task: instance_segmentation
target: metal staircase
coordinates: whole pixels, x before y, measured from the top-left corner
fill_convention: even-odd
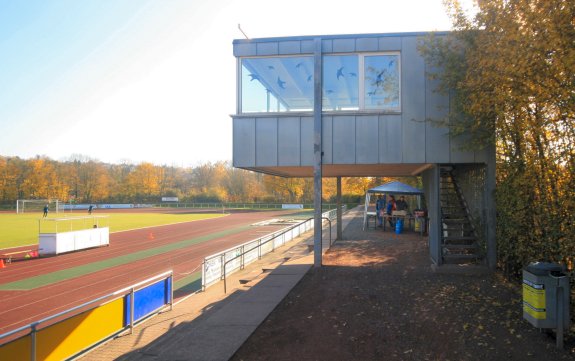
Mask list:
[[[451,167],[442,167],[440,173],[441,178],[440,187],[441,221],[442,220],[441,244],[442,250],[442,263],[449,264],[478,263],[481,257],[479,252],[478,237],[468,208],[462,193],[453,176]]]

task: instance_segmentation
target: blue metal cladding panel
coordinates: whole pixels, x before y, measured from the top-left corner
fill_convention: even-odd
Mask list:
[[[356,51],[360,52],[365,51],[379,51],[379,43],[378,38],[358,38],[356,41]]]
[[[387,164],[400,163],[402,162],[402,129],[402,119],[401,115],[385,115],[379,117],[379,163]]]
[[[302,40],[301,43],[301,47],[300,49],[302,54],[310,54],[314,52],[314,41],[312,40]]]
[[[355,39],[353,38],[347,38],[345,39],[334,39],[333,42],[333,52],[339,53],[340,52],[355,52]]]
[[[322,40],[322,53],[326,54],[327,53],[332,53],[333,51],[333,40]]]
[[[233,118],[233,165],[236,167],[251,167],[255,165],[256,156],[255,139],[255,126],[256,122],[254,118]]]
[[[241,44],[234,44],[234,55],[235,57],[248,56],[252,56],[257,54],[257,47],[256,43],[243,43]]]
[[[379,52],[380,51],[398,51],[402,50],[402,44],[401,37],[382,37],[378,39]]]
[[[257,43],[257,56],[273,55],[277,55],[279,54],[278,47],[278,43],[276,42],[266,42],[262,43]]]
[[[378,115],[373,115],[369,116],[356,116],[356,162],[359,164],[377,164],[379,160],[379,132]]]
[[[145,317],[158,310],[169,303],[171,294],[170,283],[170,278],[167,278],[139,290],[134,293],[134,320],[135,322]],[[131,294],[125,295],[125,302],[124,325],[126,326],[130,324],[131,301]]]
[[[290,117],[288,118],[278,118],[278,165],[283,166],[300,166],[300,136],[301,134],[300,117]]]
[[[483,163],[487,164],[490,160],[489,156],[489,152],[487,148],[483,148],[475,151],[475,162],[478,163]]]
[[[300,48],[301,42],[299,41],[281,41],[283,42],[279,42],[279,54],[281,55],[294,54],[298,54],[302,53]]]
[[[451,150],[450,155],[451,163],[472,163],[475,159],[475,155],[473,151],[466,150],[465,147],[469,142],[470,136],[468,135],[460,135],[462,136],[452,137],[451,142]]]
[[[255,166],[278,166],[278,144],[277,140],[278,136],[278,123],[277,118],[256,118],[256,159]]]
[[[403,162],[408,163],[425,163],[426,138],[425,112],[426,107],[425,100],[425,64],[417,49],[417,37],[405,37],[403,39],[401,59],[402,63],[401,74],[402,72],[402,87],[403,145]]]
[[[302,117],[300,123],[301,127],[300,129],[301,133],[300,137],[301,141],[301,166],[314,166],[314,153],[313,148],[314,142],[313,138],[314,128],[314,121],[313,117]]]
[[[355,153],[355,142],[356,138],[355,131],[355,116],[333,116],[333,164],[353,164],[356,162]]]
[[[439,127],[434,121],[445,119],[449,112],[449,96],[440,94],[436,90],[440,82],[439,80],[433,80],[426,77],[426,154],[425,162],[430,163],[450,163],[450,144],[449,129],[446,127]],[[437,69],[426,68],[431,73],[437,72]]]
[[[324,153],[322,160],[323,164],[333,164],[333,121],[334,121],[332,116],[323,116],[322,119],[322,150]],[[313,127],[312,129],[312,143],[313,141]],[[312,156],[313,154],[313,143],[312,145]]]

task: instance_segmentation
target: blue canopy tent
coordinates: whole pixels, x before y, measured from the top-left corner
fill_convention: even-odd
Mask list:
[[[418,195],[418,208],[421,208],[421,196],[425,193],[419,189],[397,181],[389,182],[379,186],[370,189],[366,192],[364,208],[364,218],[363,222],[365,230],[366,221],[369,214],[375,216],[375,212],[368,212],[368,207],[370,203],[370,199],[372,194],[377,194],[377,193],[393,195]]]

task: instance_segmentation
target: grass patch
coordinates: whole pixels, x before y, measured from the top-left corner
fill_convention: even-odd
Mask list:
[[[28,245],[38,245],[38,235],[40,231],[43,233],[64,232],[72,230],[90,229],[96,221],[100,227],[110,227],[110,233],[148,227],[187,222],[225,216],[220,214],[174,213],[97,213],[92,217],[88,217],[84,214],[52,214],[46,219],[42,219],[42,213],[28,213],[22,214],[0,213],[0,249]],[[65,217],[74,218],[74,220],[54,221]],[[109,216],[104,218],[98,218],[101,216]]]

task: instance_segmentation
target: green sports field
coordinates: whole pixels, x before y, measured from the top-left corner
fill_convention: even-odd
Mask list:
[[[99,227],[110,227],[110,232],[116,232],[147,227],[171,224],[211,218],[215,218],[225,216],[221,214],[174,213],[122,213],[98,214],[91,217],[84,215],[52,214],[44,220],[41,213],[18,214],[12,213],[0,213],[0,249],[37,244],[40,230],[44,233],[61,232],[91,228],[96,222]],[[71,219],[61,220],[66,217]]]

